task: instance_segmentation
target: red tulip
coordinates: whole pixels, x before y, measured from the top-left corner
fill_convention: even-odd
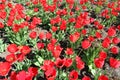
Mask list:
[[[44,48],[44,43],[37,43],[37,48],[40,49]]]
[[[67,55],[72,55],[73,53],[73,49],[71,48],[67,48],[65,52]]]
[[[67,26],[66,27],[67,22],[64,20],[63,19],[60,26],[60,30],[65,30]]]
[[[49,51],[53,51],[55,46],[51,43],[50,43],[48,44],[47,45],[47,50]]]
[[[49,68],[45,73],[47,80],[55,80],[56,75],[57,71],[53,68]]]
[[[10,63],[6,62],[0,62],[0,75],[3,76],[7,75],[10,70]]]
[[[17,60],[21,62],[22,61],[25,59],[25,55],[21,53],[17,54]]]
[[[32,31],[29,35],[29,36],[31,39],[35,39],[37,35],[38,34],[34,31]]]
[[[36,76],[38,73],[38,68],[34,67],[29,67],[28,70],[28,72],[32,74],[32,76]]]
[[[100,32],[96,32],[96,37],[98,38],[102,38],[102,36]]]
[[[104,61],[107,57],[107,56],[106,52],[102,51],[99,53],[99,58],[103,59]]]
[[[120,49],[116,46],[114,46],[109,50],[114,54],[118,54],[119,50]]]
[[[104,48],[108,48],[110,45],[111,41],[109,37],[107,37],[103,40],[102,45]]]
[[[54,47],[54,50],[52,50],[52,55],[56,58],[58,58],[60,56],[61,52],[63,49],[64,48],[62,48],[58,45]]]
[[[94,59],[94,63],[97,68],[102,68],[104,64],[104,59],[99,58],[95,58],[97,59]]]
[[[23,70],[19,72],[16,76],[16,80],[25,80],[27,75],[27,73]]]
[[[55,26],[52,26],[52,31],[55,32],[59,29]]]
[[[53,68],[55,64],[53,64],[55,63],[49,60],[44,60],[43,66],[41,66],[41,68],[43,71],[47,71],[48,69]]]
[[[100,75],[98,78],[98,80],[109,80],[107,76],[103,75]]]
[[[55,64],[58,68],[62,68],[63,67],[65,63],[65,59],[63,59],[57,58]]]
[[[4,28],[4,24],[0,22],[0,28]]]
[[[112,40],[113,45],[114,44],[118,44],[120,41],[120,39],[118,37],[114,37]]]
[[[53,38],[52,37],[52,34],[49,32],[46,33],[46,38],[49,39]]]
[[[111,57],[109,61],[111,67],[114,68],[119,68],[120,66],[120,61],[116,59]]]
[[[70,41],[74,43],[79,39],[80,35],[80,33],[79,32],[75,32],[75,33],[70,35],[69,37]]]
[[[12,63],[17,60],[17,58],[15,54],[13,53],[10,54],[6,56],[6,61],[7,61],[11,63]]]
[[[71,58],[66,58],[65,60],[65,64],[64,64],[66,67],[70,67],[71,66],[73,62]]]
[[[69,80],[77,80],[78,78],[78,72],[74,70],[72,70],[69,74]]]
[[[31,50],[29,46],[23,46],[21,50],[21,53],[25,55],[31,52]]]
[[[41,40],[46,38],[45,33],[44,32],[40,32],[39,36],[39,40],[40,38]]]
[[[86,76],[85,76],[81,79],[84,80],[91,80],[90,77]]]
[[[91,45],[91,43],[87,40],[86,40],[82,41],[81,45],[82,43],[82,48],[84,49],[88,49]]]
[[[108,36],[114,36],[116,34],[116,30],[112,28],[109,28],[107,34],[108,32]]]
[[[17,73],[13,71],[12,71],[10,75],[10,80],[16,80],[16,77]]]
[[[10,53],[14,53],[18,51],[17,45],[15,44],[10,44],[7,48],[7,49]]]
[[[85,64],[80,57],[76,56],[76,65],[78,69],[82,70],[85,66]]]

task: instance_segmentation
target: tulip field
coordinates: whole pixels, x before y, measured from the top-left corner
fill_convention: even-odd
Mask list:
[[[0,0],[0,80],[120,80],[120,0]]]

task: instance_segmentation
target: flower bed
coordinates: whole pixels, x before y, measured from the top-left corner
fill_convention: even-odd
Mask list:
[[[11,0],[9,1],[5,0],[1,0],[0,3],[0,78],[3,80],[110,80],[111,76],[107,72],[106,68],[106,64],[110,66],[111,70],[116,69],[120,67],[120,21],[119,23],[120,17],[120,1],[118,0],[88,0],[24,0]],[[115,80],[117,80],[117,76],[116,78]],[[120,75],[118,78],[119,79]]]

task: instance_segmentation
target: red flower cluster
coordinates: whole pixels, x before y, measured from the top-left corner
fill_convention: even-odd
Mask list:
[[[8,39],[7,45],[8,43],[7,50],[8,54],[5,58],[5,62],[0,62],[0,75],[6,77],[8,76],[10,80],[31,80],[38,75],[43,71],[44,73],[44,77],[48,80],[54,80],[58,78],[62,80],[63,78],[71,80],[79,80],[79,71],[85,68],[86,66],[89,67],[89,71],[91,65],[102,69],[107,59],[109,59],[109,63],[112,68],[120,68],[120,60],[113,57],[109,57],[109,53],[111,56],[115,55],[119,55],[119,46],[120,40],[119,35],[120,27],[119,22],[116,22],[119,15],[120,9],[120,1],[113,2],[113,1],[108,2],[105,0],[80,0],[77,2],[74,0],[27,0],[30,2],[23,3],[24,5],[18,3],[14,4],[6,0],[0,0],[0,32],[4,32]],[[108,76],[99,74],[98,80],[108,80]],[[81,80],[91,80],[90,76],[84,75]],[[17,63],[21,63],[25,65],[20,65],[20,70],[16,67]],[[30,61],[29,67],[26,64],[26,60]],[[90,10],[93,8],[95,10]],[[3,37],[2,34],[0,37]],[[7,74],[10,73],[10,76]],[[118,23],[114,25],[114,23]]]
[[[38,73],[38,69],[34,67],[29,67],[28,71],[25,71],[23,70],[17,73],[13,71],[12,73],[11,71],[10,79],[13,80],[32,80],[34,76],[36,76]]]

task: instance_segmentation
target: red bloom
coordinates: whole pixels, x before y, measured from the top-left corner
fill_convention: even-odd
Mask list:
[[[39,37],[41,40],[44,39],[45,39],[45,33],[44,32],[40,32]]]
[[[112,28],[109,28],[107,34],[108,32],[108,36],[114,36],[116,34],[116,30]]]
[[[40,49],[44,48],[44,43],[37,43],[37,48]]]
[[[12,29],[15,33],[19,32],[20,28],[20,25],[16,24],[12,27]]]
[[[86,76],[85,76],[81,79],[84,80],[91,80],[90,77]]]
[[[84,68],[85,64],[80,57],[76,56],[76,65],[78,69],[82,70]]]
[[[65,52],[67,55],[72,55],[73,53],[73,49],[71,48],[67,48]]]
[[[26,78],[27,73],[26,72],[22,70],[23,71],[21,71],[16,75],[16,79],[19,80],[25,80]]]
[[[75,21],[75,18],[69,18],[69,22],[72,23],[76,22]]]
[[[29,36],[31,39],[35,39],[37,35],[38,34],[34,31],[32,31],[29,35]]]
[[[7,6],[10,8],[13,8],[13,6],[11,2],[8,2]]]
[[[99,58],[103,59],[104,61],[107,57],[107,53],[103,51],[102,50],[99,54]]]
[[[28,21],[30,20],[30,16],[26,16],[25,20],[26,18],[26,21]]]
[[[88,39],[91,43],[92,42],[96,39],[92,36],[89,36]]]
[[[107,8],[113,8],[115,4],[115,2],[109,2],[107,6],[109,7]]]
[[[21,62],[22,61],[24,60],[25,56],[24,54],[20,53],[17,55],[17,60]]]
[[[55,26],[52,26],[52,31],[55,32],[59,29]]]
[[[49,68],[45,73],[47,80],[55,80],[56,74],[56,70],[53,68]]]
[[[0,10],[4,10],[6,6],[4,5],[6,4],[0,4]],[[1,16],[2,16],[2,15],[1,14]]]
[[[13,53],[10,54],[6,56],[6,61],[7,61],[11,63],[14,63],[12,62],[16,61],[17,58],[15,54]]]
[[[84,49],[88,49],[91,45],[91,43],[87,40],[86,40],[82,41],[81,45],[82,43],[82,48]]]
[[[120,61],[116,59],[111,57],[109,61],[111,67],[114,68],[119,68],[120,66]]]
[[[54,3],[53,5],[49,5],[49,10],[52,12],[54,12],[56,8],[56,5]]]
[[[58,68],[62,68],[63,67],[65,63],[65,59],[63,59],[57,58],[55,64]]]
[[[116,46],[114,46],[109,50],[114,54],[118,54],[119,50],[120,49]]]
[[[111,42],[110,37],[109,39],[108,37],[104,39],[102,43],[102,45],[104,48],[108,48],[109,47]]]
[[[66,28],[66,24],[67,24],[65,20],[62,20],[60,27],[60,30],[65,30]]]
[[[49,32],[46,33],[46,38],[49,39],[53,38],[52,37],[52,34]]]
[[[118,44],[120,41],[120,39],[118,37],[114,37],[112,40],[113,45],[114,44]]]
[[[49,69],[54,67],[54,62],[53,62],[49,60],[44,60],[43,66],[41,66],[41,69],[44,71],[50,70]]]
[[[4,24],[0,22],[0,28],[4,28]]]
[[[94,63],[97,68],[102,68],[104,64],[104,59],[99,58],[95,58],[97,59],[94,59]]]
[[[10,63],[6,62],[0,62],[0,75],[3,76],[7,75],[10,70]]]
[[[37,26],[33,23],[32,23],[29,25],[29,29],[33,29]]]
[[[102,38],[102,36],[100,32],[96,32],[96,37],[98,38]]]
[[[69,4],[74,4],[74,0],[67,0],[65,1]]]
[[[102,17],[106,17],[108,14],[109,10],[108,9],[104,9],[101,14]]]
[[[99,53],[99,58],[103,59],[104,61],[107,57],[107,56],[106,52],[102,51]]]
[[[110,45],[110,43],[103,41],[102,45],[104,48],[108,48]]]
[[[70,35],[69,37],[70,41],[74,43],[79,39],[80,35],[80,33],[79,32],[75,32],[75,33]]]
[[[54,49],[54,44],[50,43],[46,45],[48,46],[47,47],[48,51],[53,51]]]
[[[52,55],[56,58],[58,58],[60,56],[61,52],[63,49],[64,48],[62,48],[58,45],[54,47],[54,50],[52,50]]]
[[[96,26],[100,24],[99,21],[95,20],[97,21],[94,21],[94,25]]]
[[[72,64],[72,59],[70,58],[66,58],[65,60],[65,64],[63,64],[67,67],[70,67]]]
[[[69,80],[77,80],[78,78],[78,72],[74,70],[72,70],[69,74]]]
[[[34,67],[29,67],[28,70],[28,72],[32,74],[32,76],[36,76],[38,73],[38,68]]]
[[[0,11],[0,17],[1,19],[5,19],[7,14],[6,13],[5,11]]]
[[[16,80],[16,77],[17,73],[13,71],[12,71],[10,75],[10,80]]]
[[[36,24],[40,24],[42,20],[40,18],[34,17],[32,23],[36,25]]]
[[[57,41],[57,39],[53,38],[52,38],[50,42],[55,45],[55,44]]]
[[[105,27],[101,24],[100,24],[96,26],[98,27],[97,28],[100,30],[104,28]]]
[[[23,46],[21,50],[21,53],[25,55],[29,53],[30,53],[31,50],[29,46]]]
[[[34,8],[34,12],[38,12],[39,8]]]
[[[117,29],[120,30],[120,25],[119,26],[118,24]]]
[[[10,44],[7,48],[7,49],[10,53],[14,53],[18,51],[17,45],[15,44]]]
[[[98,77],[98,80],[109,80],[107,76],[103,75],[102,75]]]
[[[86,29],[83,29],[82,32],[83,35],[86,35],[87,31]]]
[[[80,2],[79,2],[81,5],[87,3],[89,1],[87,0],[80,0]]]

